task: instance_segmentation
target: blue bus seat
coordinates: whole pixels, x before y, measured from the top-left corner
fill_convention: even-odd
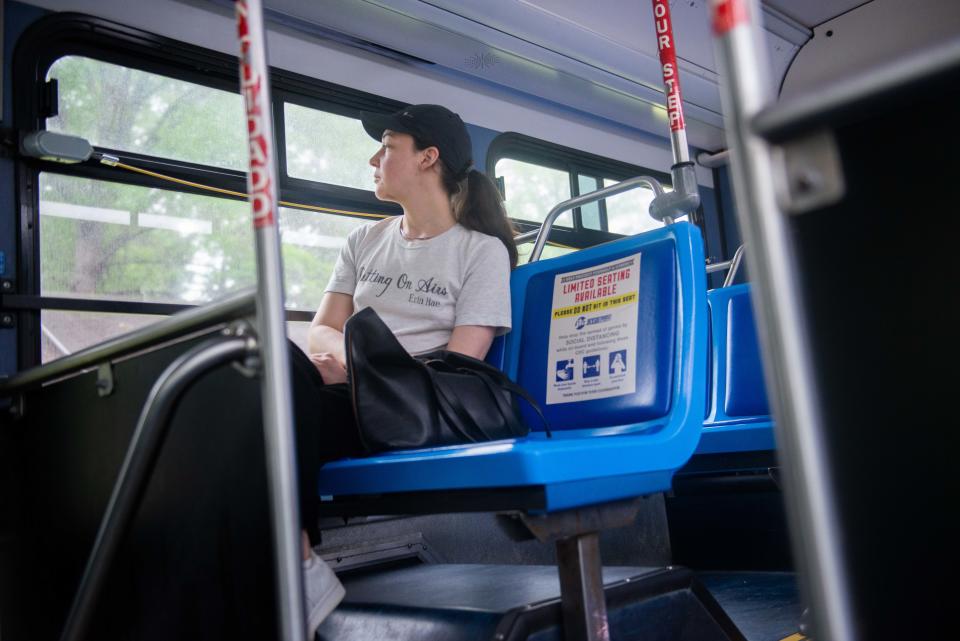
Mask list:
[[[702,435],[696,454],[712,454],[768,450],[775,450],[772,420],[764,382],[758,340],[750,298],[750,284],[742,284],[708,291],[707,295],[710,312],[710,354],[708,407]]]
[[[697,227],[681,222],[665,228],[516,268],[511,277],[512,331],[496,343],[487,359],[500,367],[540,403],[554,436],[548,439],[538,418],[526,407],[525,418],[532,431],[526,438],[397,452],[329,463],[320,472],[318,490],[323,504],[332,507],[338,497],[395,496],[424,493],[474,492],[474,496],[510,488],[537,488],[537,504],[525,506],[530,513],[545,513],[616,501],[669,489],[674,472],[685,464],[696,449],[702,428],[706,396],[707,306],[702,240]],[[640,254],[640,263],[635,332],[635,393],[580,401],[547,403],[548,376],[556,373],[549,350],[555,278],[562,275]],[[442,502],[420,507],[422,511],[443,511]],[[566,309],[571,327],[578,321],[577,312]],[[484,509],[484,501],[475,501],[475,509]],[[384,513],[382,504],[373,513]]]

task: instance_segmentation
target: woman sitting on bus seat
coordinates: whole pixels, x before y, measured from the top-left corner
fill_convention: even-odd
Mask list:
[[[376,198],[400,204],[404,213],[354,230],[343,247],[308,335],[309,360],[296,350],[293,358],[302,521],[310,535],[304,534],[304,562],[310,634],[343,597],[343,589],[333,572],[311,551],[310,540],[317,541],[316,474],[324,462],[363,454],[347,392],[343,327],[349,316],[366,307],[373,307],[410,353],[417,354],[443,348],[483,359],[496,334],[506,332],[511,324],[509,274],[517,259],[512,230],[497,189],[487,177],[472,168],[472,146],[466,127],[458,115],[438,105],[415,105],[390,115],[366,114],[362,119],[365,130],[383,144],[372,158]]]

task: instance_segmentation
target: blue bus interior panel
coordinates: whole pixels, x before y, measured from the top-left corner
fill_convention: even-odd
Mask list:
[[[702,241],[696,226],[679,223],[666,228],[517,268],[512,277],[513,330],[503,341],[504,372],[525,385],[546,411],[554,437],[547,438],[536,419],[530,419],[531,434],[523,439],[397,452],[361,459],[349,459],[328,464],[320,471],[319,494],[330,502],[330,497],[440,491],[535,487],[543,490],[542,504],[532,511],[553,511],[617,500],[668,489],[674,472],[686,463],[698,444],[704,415],[707,317]],[[640,253],[641,257],[637,334],[641,358],[637,368],[637,395],[546,406],[547,350],[554,276]]]
[[[708,294],[710,313],[710,359],[708,398],[709,409],[697,454],[711,454],[775,449],[773,426],[763,377],[762,364],[750,296],[750,284],[745,284],[712,290]]]

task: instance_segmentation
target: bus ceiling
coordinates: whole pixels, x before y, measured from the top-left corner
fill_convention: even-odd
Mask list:
[[[265,0],[267,20],[301,31],[330,38],[414,65],[474,78],[662,137],[665,126],[664,102],[650,2],[607,0],[598,4],[572,0],[504,0],[500,2],[449,0],[337,0],[321,3],[306,3],[295,0]],[[761,5],[774,86],[792,93],[894,57],[919,43],[941,39],[957,31],[958,12],[953,2],[925,0],[909,3],[893,0],[765,0]],[[715,150],[724,147],[719,89],[706,0],[671,3],[690,144],[698,149]],[[912,24],[908,34],[902,27],[906,18]],[[230,0],[206,0],[223,6]]]
[[[489,2],[455,0],[329,0],[320,4],[295,0],[265,0],[265,16],[272,30],[311,38],[345,52],[409,68],[415,74],[450,83],[449,102],[471,120],[468,105],[457,105],[457,87],[470,86],[518,105],[535,105],[580,119],[610,123],[662,140],[668,127],[651,5],[648,1],[512,0]],[[935,44],[960,30],[960,13],[955,2],[940,0],[870,0],[765,0],[761,4],[773,84],[786,97],[897,57],[923,44]],[[718,82],[706,0],[688,0],[671,3],[689,144],[697,150],[715,151],[725,148]],[[180,19],[185,11],[232,17],[232,0],[160,0],[144,5],[113,0],[26,0],[50,10],[82,11],[199,45],[232,53],[228,27],[220,34]],[[382,79],[353,74],[356,88],[407,102],[421,102],[414,86],[383,86]],[[293,71],[319,76],[331,73],[319,59]],[[503,131],[511,129],[509,120],[476,124]],[[279,67],[291,66],[280,54],[270,58]],[[570,146],[572,140],[554,140]]]

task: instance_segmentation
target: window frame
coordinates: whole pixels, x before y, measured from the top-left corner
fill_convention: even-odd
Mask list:
[[[240,94],[238,57],[84,14],[64,12],[44,16],[28,27],[18,40],[11,67],[13,94],[13,121],[15,129],[22,132],[44,130],[49,112],[46,103],[47,72],[56,61],[65,56],[80,56],[233,93]],[[40,291],[39,176],[41,172],[238,200],[243,198],[218,194],[130,172],[119,172],[94,160],[71,165],[20,157],[16,159],[17,188],[16,277],[14,297],[7,301],[18,304],[18,370],[39,364],[41,340],[40,314],[43,309],[143,314],[174,313],[192,305],[42,296]],[[374,192],[287,177],[283,103],[288,102],[356,118],[361,111],[393,112],[403,107],[404,103],[271,67],[271,96],[278,171],[278,197],[282,200],[389,215],[402,213],[397,205],[376,200]],[[98,152],[117,154],[137,164],[177,178],[239,192],[246,192],[246,172],[121,150],[95,147]],[[310,321],[314,313],[305,311],[287,311],[287,320]]]
[[[517,160],[567,172],[569,176],[571,193],[574,197],[580,195],[578,175],[597,179],[601,184],[604,179],[621,180],[641,175],[650,176],[663,183],[673,183],[670,173],[639,166],[541,140],[515,132],[506,132],[497,136],[491,143],[487,154],[486,167],[488,175],[495,176],[496,163],[503,158]],[[552,240],[580,248],[624,237],[613,232],[592,230],[583,226],[581,207],[573,208],[574,228],[555,227],[550,236]],[[515,221],[515,225],[525,231],[538,229],[541,224],[528,221]],[[704,233],[701,206],[690,218]],[[599,205],[601,220],[606,220],[606,203],[600,200]]]

